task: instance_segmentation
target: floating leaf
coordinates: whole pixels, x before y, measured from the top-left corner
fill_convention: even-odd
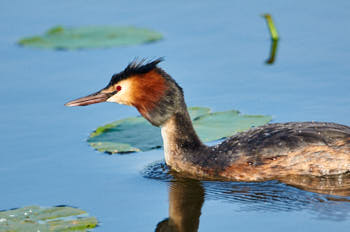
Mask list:
[[[93,132],[87,140],[89,144],[100,152],[115,153],[123,153],[139,151],[145,151],[162,147],[163,142],[161,136],[160,129],[153,126],[141,117],[134,117],[120,120],[114,122],[98,128]],[[202,141],[207,142],[213,141],[230,136],[238,132],[243,131],[255,126],[261,126],[271,121],[271,116],[251,115],[242,115],[237,111],[231,111],[210,113],[210,109],[203,107],[191,107],[189,111],[194,127]]]
[[[162,39],[162,35],[160,33],[147,29],[134,27],[98,26],[91,26],[75,28],[69,28],[58,26],[48,30],[43,36],[35,36],[22,39],[17,43],[20,45],[39,48],[54,49],[68,49],[99,48],[104,48],[118,46],[122,46],[139,44],[153,42]]]
[[[193,124],[196,131],[200,137],[203,142],[208,142],[217,140],[223,138],[228,137],[238,132],[244,131],[253,127],[263,125],[271,121],[271,116],[253,115],[241,115],[239,111],[231,110],[233,111],[219,112],[211,113],[199,116],[193,120]]]
[[[94,132],[93,132],[88,140],[89,144],[96,149],[102,152],[115,153],[121,153],[130,152],[152,150],[150,149],[158,148],[162,146],[162,139],[160,135],[160,129],[156,127],[151,126],[144,118],[140,117],[135,117],[133,118],[128,118],[116,121],[112,123],[99,128]]]
[[[47,208],[36,206],[29,206],[21,208],[4,211],[0,211],[0,232],[5,232],[12,231],[10,232],[29,231],[38,231],[42,232],[49,231],[88,231],[92,228],[96,227],[97,223],[97,219],[94,217],[88,217],[86,212],[82,210],[70,207],[64,206],[59,206]]]
[[[188,110],[189,113],[192,120],[200,116],[208,114],[211,112],[210,108],[204,107],[190,107]]]

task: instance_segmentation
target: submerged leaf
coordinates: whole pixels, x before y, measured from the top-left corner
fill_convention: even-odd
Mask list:
[[[35,36],[22,39],[17,43],[20,45],[39,48],[56,49],[70,49],[95,48],[104,48],[108,47],[132,45],[153,42],[162,39],[162,35],[160,33],[147,29],[134,27],[98,26],[91,26],[75,28],[69,28],[58,26],[48,30],[43,36]]]
[[[153,126],[142,117],[135,117],[133,118],[128,118],[116,121],[98,128],[90,136],[87,141],[93,147],[100,152],[115,153],[123,153],[141,151],[145,151],[162,147],[162,140],[159,128]],[[218,140],[248,129],[255,126],[261,126],[271,121],[271,116],[253,115],[242,115],[237,111],[233,110],[231,111],[210,113],[210,109],[203,107],[192,107],[188,109],[196,131],[203,142],[208,142]]]
[[[47,231],[87,231],[92,228],[96,227],[97,223],[97,219],[94,217],[88,217],[86,212],[82,210],[66,206],[59,206],[48,208],[41,207],[37,206],[30,206],[16,209],[14,209],[0,212],[0,232],[11,231],[38,231],[42,232]]]

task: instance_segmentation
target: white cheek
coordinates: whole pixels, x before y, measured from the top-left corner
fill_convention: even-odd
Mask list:
[[[131,102],[131,100],[127,93],[128,93],[127,88],[129,86],[122,86],[122,90],[117,93],[106,100],[108,102],[113,102],[126,105],[132,105]]]
[[[118,93],[112,96],[105,101],[109,102],[114,102],[119,103],[118,100]]]

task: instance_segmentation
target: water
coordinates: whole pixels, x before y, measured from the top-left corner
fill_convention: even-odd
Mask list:
[[[325,3],[318,1],[178,1],[174,2],[158,1],[54,1],[4,1],[0,2],[0,65],[1,81],[0,90],[1,102],[0,106],[1,150],[0,163],[1,209],[34,205],[48,206],[65,204],[78,207],[97,217],[101,225],[95,231],[154,231],[158,223],[169,217],[169,209],[178,201],[170,199],[185,199],[194,210],[190,218],[198,221],[198,213],[200,209],[199,231],[348,231],[350,224],[348,198],[331,196],[308,192],[276,182],[259,183],[217,183],[182,181],[167,181],[145,178],[142,173],[145,167],[163,157],[162,150],[126,155],[108,155],[95,152],[86,142],[87,135],[97,127],[111,121],[138,114],[136,110],[125,106],[109,104],[100,104],[88,107],[70,108],[62,106],[66,102],[104,87],[112,74],[121,70],[135,57],[154,57],[165,56],[166,60],[161,66],[171,74],[184,89],[188,105],[207,106],[215,110],[239,109],[243,114],[272,114],[275,122],[296,121],[331,121],[350,125],[349,61],[350,57],[349,40],[350,4],[345,0],[334,3]],[[98,50],[64,51],[51,51],[22,48],[15,45],[15,41],[22,37],[40,33],[57,24],[72,26],[89,25],[132,25],[148,27],[160,31],[166,38],[158,43],[139,46]],[[271,13],[281,36],[275,65],[268,66],[263,63],[269,56],[270,42],[268,32],[264,21],[260,14]]]

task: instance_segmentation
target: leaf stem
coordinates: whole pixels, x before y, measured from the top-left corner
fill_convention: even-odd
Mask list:
[[[279,36],[277,30],[275,26],[272,18],[270,14],[265,14],[262,16],[266,19],[267,25],[269,29],[272,41],[273,40],[279,40]]]

